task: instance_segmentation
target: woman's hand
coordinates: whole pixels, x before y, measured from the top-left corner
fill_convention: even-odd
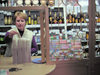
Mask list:
[[[12,30],[12,31],[9,32],[9,37],[12,38],[13,36],[14,35],[19,33],[17,32]]]

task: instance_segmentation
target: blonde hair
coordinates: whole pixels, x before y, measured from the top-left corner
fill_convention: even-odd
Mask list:
[[[27,19],[27,15],[25,13],[17,11],[14,16],[15,19],[18,17],[22,18],[26,20]]]
[[[16,18],[19,17],[23,19],[25,19],[26,22],[27,20],[27,14],[23,13],[24,12],[17,11],[17,13],[16,11],[13,19],[13,23],[15,26]]]

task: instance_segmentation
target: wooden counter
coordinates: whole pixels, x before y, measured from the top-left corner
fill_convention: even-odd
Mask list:
[[[15,72],[9,72],[9,75],[45,75],[54,70],[56,66],[54,65],[48,65],[45,63],[46,64],[41,64],[29,63],[17,65],[12,64],[12,57],[0,57],[0,69],[4,69],[15,68],[19,68],[23,70],[13,71]],[[33,60],[35,58],[40,58],[36,56],[32,56],[31,60],[32,59]]]

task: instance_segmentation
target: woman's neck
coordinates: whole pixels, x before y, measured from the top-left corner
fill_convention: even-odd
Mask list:
[[[23,31],[19,29],[18,30],[21,36],[23,35],[24,31],[23,29]]]

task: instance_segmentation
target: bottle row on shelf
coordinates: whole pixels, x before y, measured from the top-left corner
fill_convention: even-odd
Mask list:
[[[64,16],[63,9],[63,8],[56,8],[52,9],[53,10],[49,9],[48,13],[49,11],[49,17],[48,15],[49,19],[49,24],[65,24]],[[88,23],[89,22],[88,15],[89,14],[83,13],[79,13],[75,15],[76,14],[69,14],[71,13],[67,14],[66,19],[66,21],[67,25],[71,23],[77,24],[80,23]],[[13,25],[13,19],[14,13],[17,11],[0,11],[0,17],[1,15],[0,20],[0,25]],[[28,10],[25,11],[28,16],[27,18],[26,25],[36,25],[40,24],[40,15],[38,11],[26,11]],[[99,23],[100,21],[100,15],[96,15],[96,22]]]
[[[0,17],[1,15],[0,20],[0,25],[13,25],[14,23],[13,18],[15,17],[13,17],[15,12],[17,11],[0,11]],[[34,12],[36,13],[31,13],[31,11],[27,11],[26,14],[28,15],[26,23],[26,25],[31,25],[36,24],[34,25],[40,24],[40,18],[39,13]]]
[[[80,13],[74,14],[68,13],[70,14],[67,14],[66,18],[66,22],[69,23],[88,23],[89,21],[89,19],[87,18],[89,18],[87,13]],[[96,23],[100,23],[100,13],[98,11],[95,17],[96,21]]]
[[[55,4],[55,0],[0,0],[0,6],[3,7],[16,6],[54,6]]]
[[[58,37],[60,36],[62,39],[66,37],[65,36],[67,33],[67,38],[70,39],[74,37],[74,38],[78,38],[82,40],[88,40],[89,38],[89,33],[88,29],[84,29],[80,30],[81,29],[75,29],[71,28],[69,31],[69,29],[65,30],[64,28],[60,28],[54,29],[51,28],[49,31],[50,35],[52,35],[56,37],[58,34]],[[3,33],[7,32],[10,28],[11,30],[11,27],[5,27],[7,28],[3,27],[0,27],[0,33],[1,31],[0,35],[2,35],[3,34],[4,35]],[[31,30],[32,30],[34,35],[38,33],[40,34],[38,35],[42,35],[40,33],[40,29],[38,28],[33,29],[35,28],[27,28]],[[98,29],[96,29],[95,34],[96,40],[100,40],[100,28]],[[54,39],[53,37],[52,39]],[[67,26],[67,28],[68,28],[68,27]],[[58,38],[58,39],[59,39],[59,38]]]

